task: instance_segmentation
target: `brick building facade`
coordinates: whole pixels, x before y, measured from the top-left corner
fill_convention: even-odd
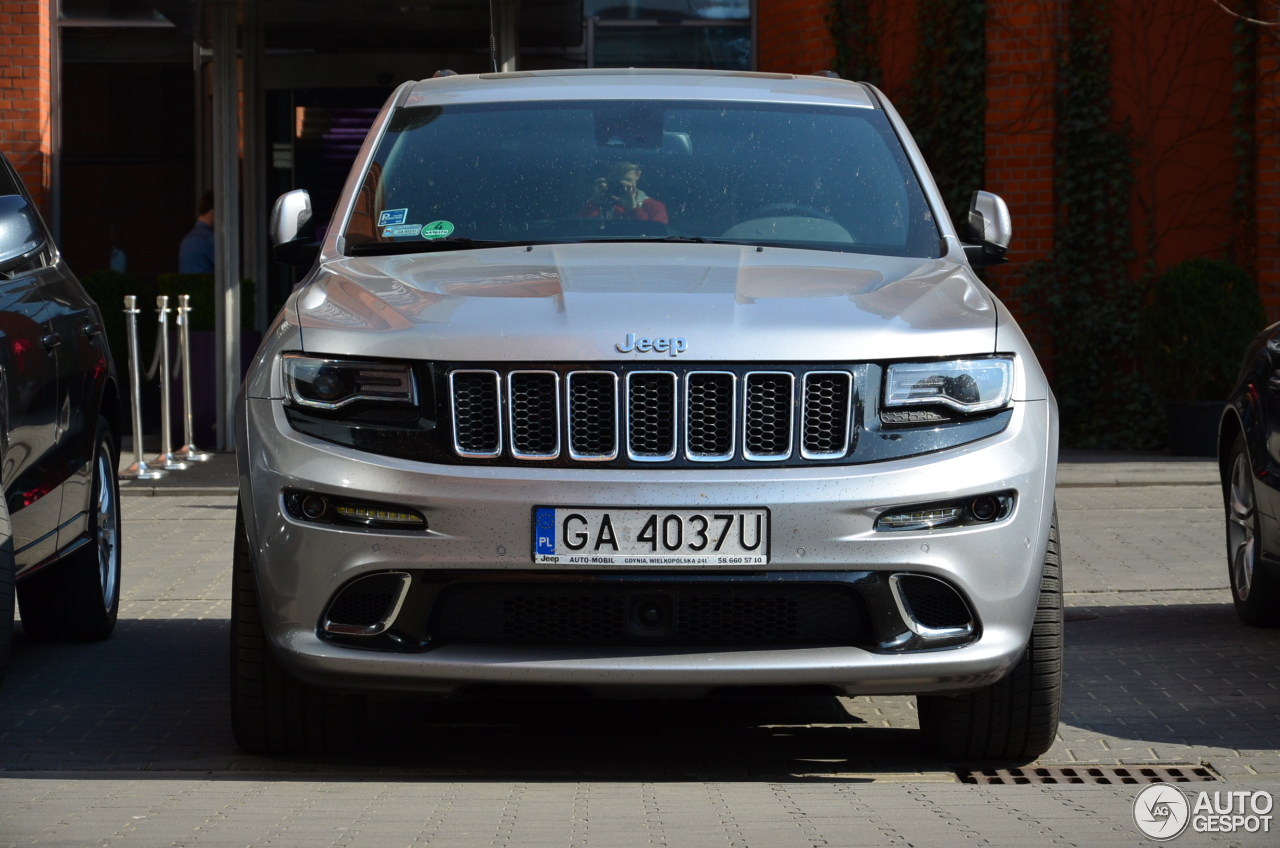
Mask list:
[[[0,4],[0,146],[23,178],[47,217],[51,214],[53,173],[54,122],[52,109],[55,32],[52,3],[48,0],[3,0]]]
[[[1133,273],[1162,269],[1191,256],[1227,256],[1254,273],[1270,314],[1280,319],[1280,133],[1280,37],[1274,29],[1259,30],[1254,99],[1248,106],[1249,129],[1256,119],[1255,180],[1247,191],[1253,214],[1242,218],[1239,204],[1241,165],[1237,147],[1242,124],[1232,113],[1237,25],[1209,0],[1110,0],[1114,121],[1132,132],[1136,165],[1132,207]],[[1016,295],[1025,262],[1046,256],[1054,243],[1055,222],[1062,212],[1053,195],[1057,50],[1063,36],[1069,0],[986,0],[985,188],[1003,195],[1013,211],[1016,232],[1011,264],[991,273],[1004,295]],[[52,0],[0,0],[0,146],[17,166],[46,213],[62,219],[53,208],[63,197],[68,257],[107,255],[106,228],[76,218],[76,207],[102,205],[102,197],[56,191],[58,115],[51,105],[58,94],[58,25]],[[834,67],[837,53],[828,20],[833,0],[757,0],[754,7],[755,63],[759,70],[805,73]],[[917,0],[867,0],[878,29],[882,86],[900,107],[906,100],[915,59]],[[194,200],[196,191],[176,170],[159,181],[184,183],[180,193],[152,204],[178,234],[186,219],[174,209]],[[90,66],[79,66],[67,83],[83,78],[87,85],[104,76]],[[95,151],[101,162],[130,159],[129,150]],[[144,208],[130,209],[127,219],[154,231]],[[105,176],[97,175],[114,199],[128,194]],[[69,91],[65,104],[87,103],[85,92]],[[85,175],[75,171],[65,180],[87,186]],[[172,151],[159,151],[156,162],[176,159]],[[108,96],[93,90],[92,102]],[[130,107],[115,103],[113,114]]]
[[[1113,122],[1130,133],[1136,163],[1132,204],[1133,260],[1130,273],[1159,272],[1184,259],[1200,255],[1232,260],[1254,274],[1270,317],[1280,319],[1280,83],[1280,35],[1272,28],[1257,29],[1256,98],[1233,117],[1232,100],[1239,60],[1233,48],[1242,36],[1234,19],[1208,0],[1112,0],[1109,4]],[[1054,197],[1055,111],[1058,49],[1064,38],[1069,0],[987,0],[986,143],[985,188],[1006,198],[1016,225],[1010,264],[990,273],[1003,294],[1016,296],[1025,263],[1045,257],[1053,247],[1055,223],[1063,212]],[[832,0],[758,0],[758,70],[806,73],[833,67],[837,56],[828,21]],[[870,14],[879,30],[880,62],[885,91],[898,103],[905,101],[914,53],[915,0],[869,0]],[[1242,171],[1239,150],[1241,132],[1256,134],[1252,177]],[[1239,193],[1252,202],[1252,216],[1239,208]]]

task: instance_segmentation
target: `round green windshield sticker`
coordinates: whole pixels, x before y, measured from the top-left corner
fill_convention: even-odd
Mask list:
[[[448,237],[454,230],[454,225],[447,221],[439,220],[427,224],[421,228],[421,238],[432,239]]]

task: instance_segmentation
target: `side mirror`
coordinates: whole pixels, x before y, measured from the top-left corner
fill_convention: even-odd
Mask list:
[[[964,251],[972,267],[977,268],[1001,264],[1007,261],[1006,254],[1012,235],[1011,217],[1007,206],[1000,196],[986,191],[977,191],[972,195],[968,216],[966,239]]]
[[[22,195],[0,195],[0,272],[10,271],[30,261],[45,245],[45,235],[37,214]]]
[[[273,253],[276,260],[286,264],[308,266],[313,264],[319,251],[319,245],[314,238],[316,224],[308,191],[299,189],[281,195],[274,204],[270,222],[270,235],[274,249]]]

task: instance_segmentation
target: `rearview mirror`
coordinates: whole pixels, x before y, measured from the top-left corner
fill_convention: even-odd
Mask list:
[[[1011,217],[1007,206],[1000,196],[986,191],[975,191],[972,196],[968,214],[965,253],[972,267],[977,268],[1006,263],[1006,252],[1012,236]]]
[[[22,195],[0,195],[0,272],[9,271],[30,261],[45,246],[45,235],[36,212]]]
[[[303,188],[285,193],[278,198],[273,207],[270,224],[270,235],[274,248],[273,253],[276,260],[287,264],[308,266],[313,264],[319,251],[319,246],[314,239],[315,224],[309,192]]]

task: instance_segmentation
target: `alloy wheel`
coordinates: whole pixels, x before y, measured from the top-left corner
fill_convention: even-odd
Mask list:
[[[1235,458],[1232,471],[1228,497],[1227,513],[1228,521],[1228,542],[1233,588],[1241,602],[1247,599],[1253,582],[1255,562],[1255,509],[1252,474],[1246,454],[1240,452]]]
[[[109,444],[100,446],[96,472],[97,481],[96,518],[96,542],[101,585],[105,608],[110,609],[113,603],[119,571],[119,550],[117,542],[118,507],[111,475]]]

